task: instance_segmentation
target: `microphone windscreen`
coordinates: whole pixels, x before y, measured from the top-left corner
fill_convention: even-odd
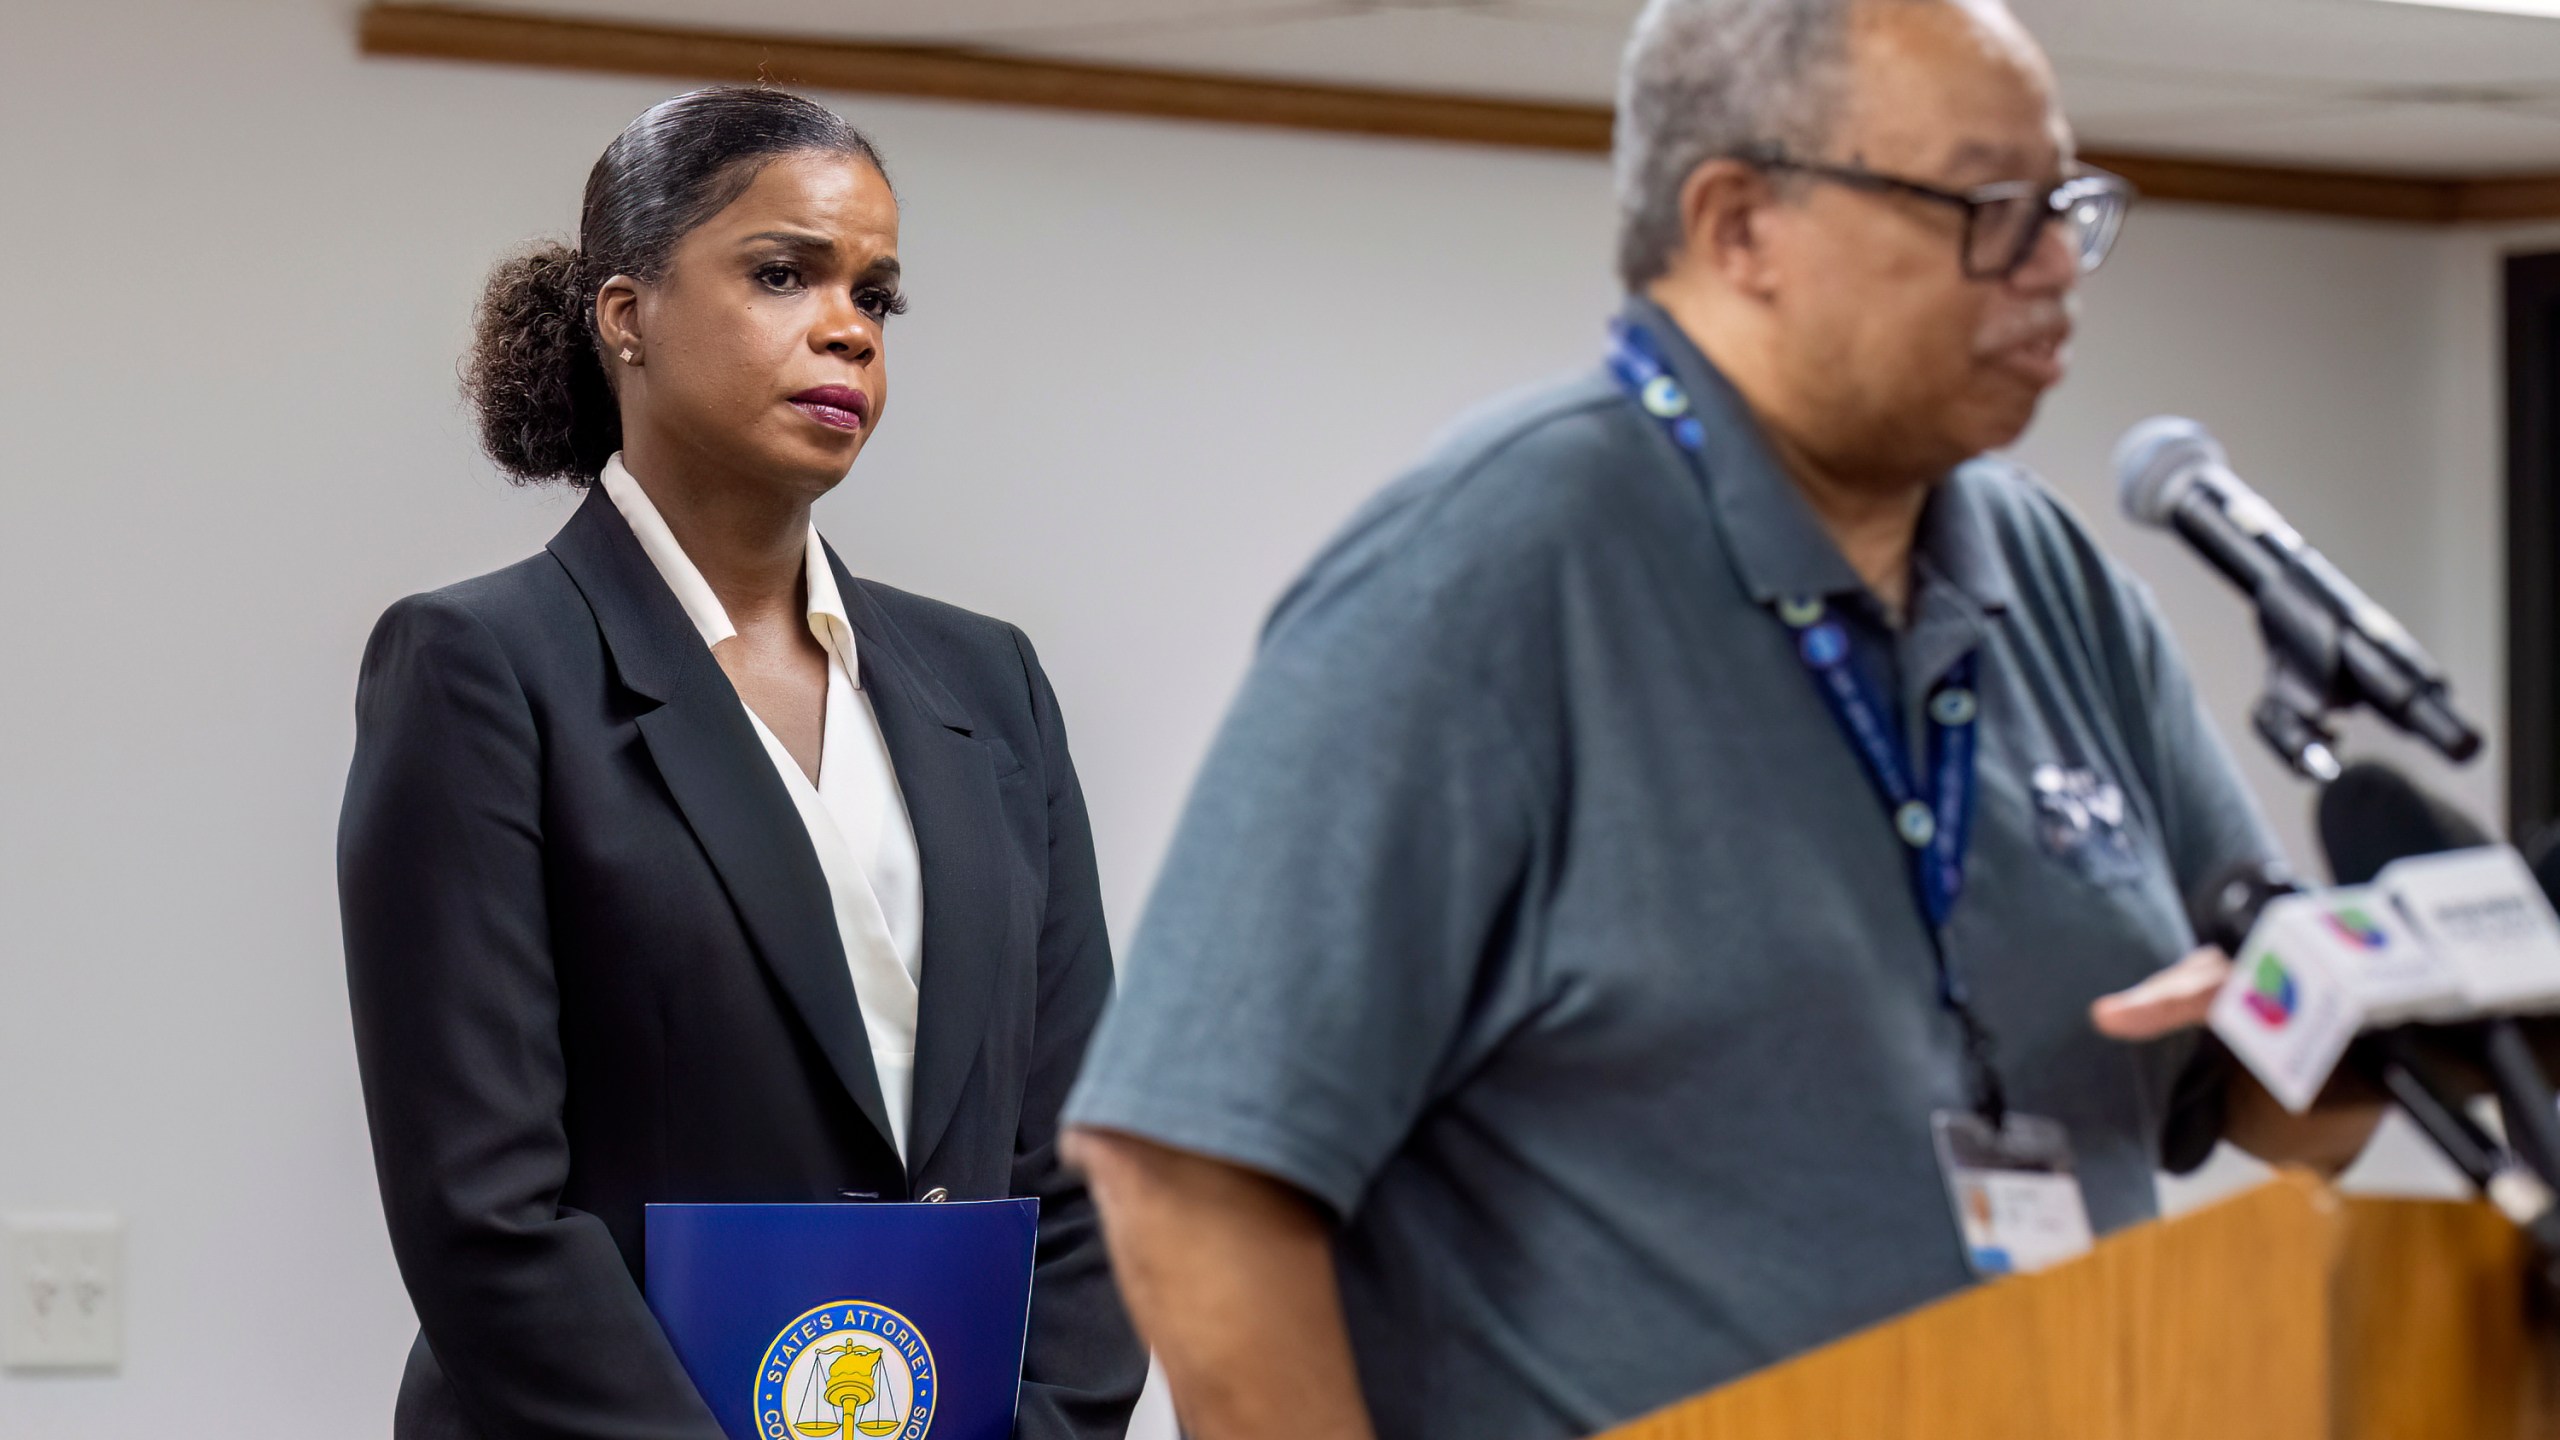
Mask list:
[[[2201,470],[2226,467],[2226,453],[2201,424],[2185,417],[2161,416],[2142,421],[2124,433],[2113,452],[2121,507],[2130,520],[2149,526],[2165,526],[2191,478]]]
[[[2189,900],[2189,918],[2199,941],[2236,955],[2268,903],[2279,896],[2296,893],[2299,887],[2285,866],[2261,860],[2247,860],[2228,865],[2196,890]]]
[[[2378,762],[2360,761],[2348,767],[2322,791],[2318,805],[2318,828],[2322,847],[2337,884],[2367,884],[2390,862],[2409,857],[2495,844],[2493,835],[2453,805],[2424,791],[2396,770]]]

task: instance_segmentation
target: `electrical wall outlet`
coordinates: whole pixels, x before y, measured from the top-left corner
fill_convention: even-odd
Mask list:
[[[0,1366],[13,1370],[112,1370],[122,1363],[124,1295],[124,1222],[114,1215],[23,1215],[0,1217]]]

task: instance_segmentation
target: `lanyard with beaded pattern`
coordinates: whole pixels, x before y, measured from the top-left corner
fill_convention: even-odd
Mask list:
[[[1962,891],[1974,807],[1979,713],[1977,651],[1964,654],[1933,685],[1925,707],[1928,726],[1925,770],[1914,776],[1888,703],[1855,658],[1853,634],[1818,596],[1783,598],[1776,606],[1776,618],[1792,632],[1793,648],[1835,721],[1859,758],[1904,847],[1913,889],[1931,940],[1939,998],[1963,1031],[1976,1109],[1996,1124],[2006,1110],[2005,1090],[1993,1060],[1991,1036],[1978,1018],[1945,934]],[[1658,425],[1703,483],[1706,430],[1685,389],[1662,361],[1655,341],[1642,327],[1623,320],[1613,323],[1609,368],[1632,402]]]

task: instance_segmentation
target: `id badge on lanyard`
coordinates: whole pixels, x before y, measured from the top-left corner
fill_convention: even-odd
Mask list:
[[[2009,1111],[1989,1033],[1978,1017],[1949,945],[1947,929],[1962,890],[1973,811],[1979,706],[1977,653],[1964,655],[1933,687],[1927,703],[1927,757],[1923,773],[1914,776],[1891,707],[1855,661],[1855,635],[1817,596],[1781,600],[1775,617],[1789,629],[1799,659],[1874,788],[1905,853],[1916,903],[1929,934],[1940,1002],[1962,1031],[1973,1109],[1933,1114],[1933,1137],[1968,1262],[1980,1276],[2034,1269],[2088,1250],[2091,1236],[2065,1129],[2058,1121]],[[1706,429],[1646,330],[1622,320],[1614,326],[1610,370],[1633,403],[1656,422],[1703,484]]]
[[[1932,1117],[1935,1147],[1969,1266],[1981,1277],[2036,1271],[2087,1252],[2094,1243],[2082,1193],[2074,1173],[2067,1131],[2058,1121],[2011,1111],[1996,1128],[1982,1116],[1968,1111],[1939,1111]]]

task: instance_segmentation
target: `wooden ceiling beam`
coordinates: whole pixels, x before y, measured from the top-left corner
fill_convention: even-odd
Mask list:
[[[707,81],[768,82],[825,90],[1589,154],[1608,153],[1613,118],[1608,108],[1046,60],[965,48],[781,36],[378,0],[359,15],[361,53]],[[2129,177],[2149,199],[2406,223],[2504,222],[2560,218],[2560,174],[2504,177],[2409,176],[2095,151],[2087,159]]]

